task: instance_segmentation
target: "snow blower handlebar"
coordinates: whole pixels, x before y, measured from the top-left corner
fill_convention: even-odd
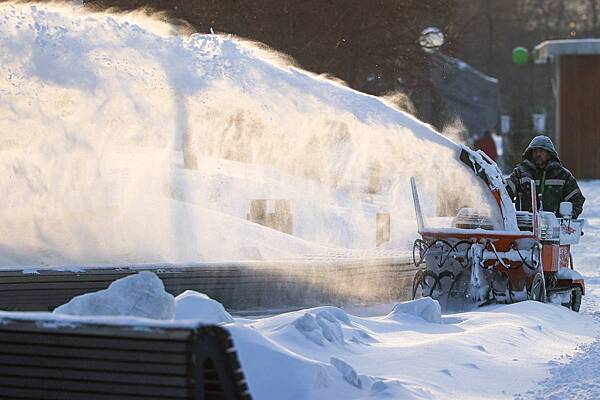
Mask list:
[[[424,223],[423,216],[417,189],[415,177],[411,177],[410,180],[414,206],[417,220],[418,229],[418,233],[422,235],[424,228]]]
[[[531,203],[532,205],[533,227],[533,234],[536,239],[539,240],[541,236],[540,233],[540,216],[538,210],[536,198],[537,198],[536,185],[534,181],[530,180]]]

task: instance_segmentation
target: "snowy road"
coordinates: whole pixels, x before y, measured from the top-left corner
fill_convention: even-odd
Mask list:
[[[593,343],[582,346],[577,354],[564,360],[551,362],[550,376],[541,382],[537,389],[515,397],[515,400],[546,399],[554,400],[577,399],[600,399],[600,336]],[[593,285],[588,284],[586,297],[582,307],[582,313],[593,315],[600,324],[600,281],[596,280]]]
[[[573,356],[554,363],[550,368],[550,376],[541,382],[537,389],[515,397],[516,400],[543,399],[561,400],[568,399],[600,399],[600,336],[593,343],[581,346],[580,351]],[[600,240],[600,206],[597,200],[600,195],[600,184],[596,182],[581,182],[581,189],[587,199],[583,216],[586,220],[585,233],[580,244],[573,249],[575,266],[580,271],[586,276],[586,295],[583,299],[581,313],[593,316],[600,324],[600,254],[598,247]]]

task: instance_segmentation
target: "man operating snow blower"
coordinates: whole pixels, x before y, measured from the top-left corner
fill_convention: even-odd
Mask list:
[[[418,230],[421,238],[414,240],[413,259],[417,271],[413,280],[412,298],[428,296],[438,300],[444,311],[462,311],[486,304],[497,303],[504,304],[527,300],[558,303],[575,311],[579,310],[585,290],[584,279],[574,268],[570,247],[579,243],[585,221],[577,218],[582,211],[584,198],[572,174],[562,166],[552,143],[547,137],[537,136],[523,153],[523,161],[506,181],[494,162],[481,151],[474,151],[459,145],[458,159],[487,186],[493,199],[489,204],[495,211],[467,207],[461,208],[451,222],[451,227],[428,224],[420,203],[416,179],[410,178]]]
[[[537,205],[539,210],[553,212],[558,216],[559,207],[561,202],[571,202],[573,206],[573,218],[577,218],[582,212],[585,199],[575,179],[569,170],[563,167],[551,139],[545,136],[536,136],[531,142],[523,154],[523,161],[517,165],[507,180],[507,190],[514,202],[517,210],[522,211],[532,211],[530,181],[534,180],[537,190]]]

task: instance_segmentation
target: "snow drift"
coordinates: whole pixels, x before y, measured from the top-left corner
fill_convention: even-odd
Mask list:
[[[376,315],[359,317],[336,307],[324,306],[256,319],[232,318],[221,304],[200,293],[187,291],[175,298],[165,293],[160,279],[150,272],[143,272],[113,282],[108,289],[76,298],[50,315],[46,313],[0,313],[0,322],[15,315],[29,319],[42,318],[47,326],[73,325],[79,322],[139,325],[140,329],[164,326],[196,326],[196,322],[225,324],[231,333],[253,398],[262,399],[351,399],[366,398],[443,399],[512,398],[514,393],[523,393],[534,388],[536,383],[544,377],[549,366],[556,369],[558,356],[575,352],[578,346],[591,344],[600,331],[592,317],[575,313],[564,307],[529,301],[508,305],[488,306],[473,312],[440,316],[438,302],[427,299],[396,304],[387,316],[379,310]],[[520,372],[507,374],[507,370]]]

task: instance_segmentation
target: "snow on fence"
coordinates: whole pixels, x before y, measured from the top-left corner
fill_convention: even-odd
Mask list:
[[[324,304],[343,304],[387,302],[408,299],[411,293],[412,280],[416,272],[414,265],[407,259],[381,258],[375,259],[320,260],[302,261],[260,261],[228,263],[203,263],[182,265],[166,264],[64,268],[0,269],[0,310],[15,311],[49,311],[69,301],[75,296],[104,289],[117,279],[145,270],[154,271],[163,282],[167,291],[175,296],[189,289],[204,293],[223,304],[227,309],[240,311],[259,308],[306,307]]]

